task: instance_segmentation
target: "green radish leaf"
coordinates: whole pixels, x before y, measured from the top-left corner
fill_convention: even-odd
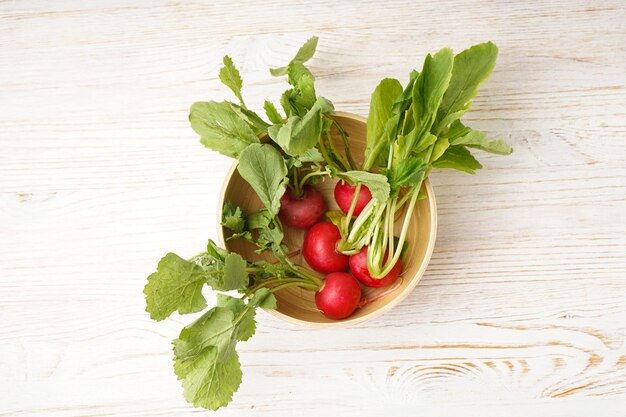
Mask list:
[[[281,95],[280,102],[283,109],[288,118],[294,115],[298,115],[299,111],[296,107],[292,100],[292,96],[294,96],[298,93],[293,89],[288,89]]]
[[[431,162],[434,161],[438,160],[444,153],[448,148],[450,144],[447,138],[443,137],[439,137],[435,143],[434,148],[433,146],[433,151],[430,158]]]
[[[299,94],[295,98],[296,103],[297,105],[306,109],[311,109],[314,105],[316,101],[316,95],[314,85],[313,77],[307,74],[301,75],[296,84],[297,88]]]
[[[298,158],[289,156],[285,159],[286,166],[289,172],[294,167],[300,168],[303,164]]]
[[[317,148],[312,147],[301,154],[297,157],[298,160],[303,163],[308,162],[323,162],[324,160],[323,156]]]
[[[250,231],[245,231],[237,233],[233,233],[229,236],[224,238],[227,241],[229,241],[237,239],[243,239],[248,241],[254,244],[254,240],[252,235]]]
[[[402,92],[402,87],[399,81],[395,79],[386,78],[381,81],[372,94],[367,122],[367,138],[365,154],[365,161],[364,170],[369,170],[378,159],[380,153],[389,143],[389,139],[386,133],[394,128],[387,125],[389,119],[393,116],[392,109],[394,102]],[[399,119],[394,119],[396,126]]]
[[[320,108],[313,108],[301,119],[295,119],[291,136],[288,140],[288,144],[287,149],[292,156],[300,155],[307,151],[318,143],[322,130],[322,112]]]
[[[472,103],[470,102],[464,107],[460,110],[455,112],[449,113],[440,121],[433,125],[432,131],[437,133],[438,136],[442,131],[445,130],[445,126],[449,126],[452,123],[459,119],[465,112],[471,108]]]
[[[398,133],[398,125],[400,121],[401,115],[393,115],[388,119],[384,129],[385,131],[386,138],[388,142],[386,145],[388,147],[390,143],[396,140]],[[387,158],[384,158],[386,163]]]
[[[201,143],[206,147],[222,154],[236,159],[242,151],[250,145],[261,142],[254,131],[246,121],[242,119],[229,102],[223,102],[219,103],[212,101],[208,102],[196,102],[191,107],[189,118],[192,127],[201,137]]]
[[[233,393],[237,390],[241,382],[242,373],[235,348],[237,336],[237,327],[233,324],[234,316],[233,312],[230,308],[222,307],[215,307],[187,326],[180,332],[179,338],[174,340],[174,370],[179,379],[182,379],[185,398],[196,406],[214,410],[226,405],[231,401]]]
[[[241,238],[249,241],[253,241],[252,235],[249,230],[246,230],[245,218],[245,214],[241,208],[232,204],[231,202],[225,202],[222,213],[222,226],[231,231],[233,233],[225,239],[229,241],[235,239]]]
[[[380,150],[373,163],[367,160],[367,165],[385,167],[387,163],[389,156],[389,151],[392,143],[397,140],[400,117],[400,115],[392,115],[387,121],[384,128],[384,137],[380,144]]]
[[[312,147],[318,142],[322,129],[322,119],[321,112],[318,108],[317,110],[308,112],[303,118],[296,116],[291,116],[286,123],[279,128],[277,132],[274,130],[270,131],[270,136],[288,155],[295,156],[302,154]]]
[[[206,306],[206,301],[201,291],[206,281],[203,269],[196,264],[185,260],[173,253],[169,253],[159,261],[157,271],[149,276],[143,292],[146,296],[146,309],[152,319],[159,321],[169,317],[176,309],[181,314],[188,314],[203,310]]]
[[[226,257],[224,265],[223,284],[219,289],[225,291],[241,289],[247,286],[249,281],[249,277],[246,271],[247,262],[237,253],[231,252]]]
[[[261,229],[269,226],[272,220],[272,216],[268,213],[267,209],[263,209],[259,211],[251,214],[247,216],[247,221],[248,227],[252,230]]]
[[[464,125],[460,120],[456,120],[458,121],[453,122],[450,126],[443,130],[441,135],[447,137],[451,141],[466,135],[473,130]]]
[[[427,54],[422,71],[415,81],[412,94],[413,116],[417,127],[424,132],[429,132],[445,92],[449,84],[453,67],[453,51],[445,47],[433,56]]]
[[[417,133],[414,116],[413,106],[411,105],[405,112],[401,120],[402,124],[401,129],[399,126],[398,132],[403,134],[407,136],[415,130]]]
[[[227,55],[223,57],[223,62],[224,66],[220,69],[219,73],[219,77],[222,83],[228,87],[235,95],[238,99],[241,105],[245,107],[243,99],[241,95],[242,84],[242,80],[239,72],[233,63],[232,59]]]
[[[234,351],[236,342],[235,333],[236,327],[233,325],[234,315],[230,309],[222,307],[214,307],[189,325],[183,328],[178,339],[174,340],[174,351],[177,358],[185,361],[192,359],[198,354],[200,350],[212,347],[217,350],[217,361],[225,361]]]
[[[224,307],[230,309],[236,318],[241,314],[243,314],[238,324],[237,329],[236,338],[240,341],[245,341],[254,335],[256,329],[255,314],[255,309],[247,307],[245,303],[241,299],[223,294],[217,294],[217,307]]]
[[[207,284],[215,290],[222,291],[239,290],[247,286],[249,277],[246,270],[247,262],[237,254],[222,250],[216,253],[213,249],[209,249],[206,253],[196,256],[194,259],[195,264],[201,267],[203,272],[203,276]],[[242,237],[241,234],[237,237]]]
[[[236,351],[224,361],[216,360],[217,352],[214,348],[210,347],[201,350],[192,360],[180,360],[175,356],[174,368],[178,378],[183,380],[183,394],[186,400],[195,406],[211,410],[216,410],[229,404],[233,395],[239,388],[242,378],[241,366]]]
[[[392,108],[392,112],[397,115],[400,115],[405,112],[409,108],[412,101],[412,92],[414,84],[416,79],[419,75],[419,72],[415,70],[412,70],[409,76],[409,81],[407,85],[400,95],[393,104]]]
[[[245,214],[241,208],[228,201],[224,204],[224,206],[222,213],[222,220],[221,224],[228,229],[236,233],[244,232],[245,224]]]
[[[210,257],[212,261],[221,262],[221,263],[225,262],[226,256],[228,255],[228,251],[217,246],[213,241],[209,239],[207,245],[207,250],[206,254]]]
[[[436,116],[438,108],[449,83],[452,71],[453,55],[450,49],[444,48],[433,56],[429,54],[425,59],[421,73],[415,80],[412,93],[412,104],[411,111],[414,124],[414,128],[397,141],[394,150],[394,164],[410,157],[411,153],[418,153],[429,146],[425,146],[425,142],[432,143],[433,139],[429,133]]]
[[[313,86],[314,76],[308,68],[302,64],[298,63],[293,63],[288,66],[287,76],[288,75],[288,83],[301,89],[300,84],[305,76],[307,78],[311,81],[306,81],[311,87]]]
[[[318,42],[318,36],[314,36],[309,38],[298,51],[295,56],[290,63],[299,63],[301,64],[308,61],[314,56]]]
[[[338,172],[334,174],[340,178],[346,179],[353,183],[359,183],[368,187],[373,197],[380,203],[386,202],[389,197],[390,191],[390,186],[385,175],[378,174],[364,171],[346,171],[344,172]]]
[[[418,158],[411,158],[400,161],[397,166],[386,172],[391,189],[391,196],[396,197],[401,187],[410,187],[417,186],[422,181],[428,166],[425,162]]]
[[[267,128],[272,125],[267,123],[259,116],[254,112],[245,108],[237,105],[233,103],[229,103],[234,111],[238,114],[240,118],[248,123],[248,124],[253,130],[257,136],[267,131]]]
[[[272,221],[273,217],[265,208],[255,213],[250,214],[247,218],[247,223],[250,230],[257,230],[257,238],[256,243],[260,248],[256,253],[261,253],[267,250],[277,250],[281,245],[284,235],[282,230],[274,225]]]
[[[484,132],[473,130],[465,126],[458,120],[452,124],[450,131],[454,134],[457,132],[463,132],[459,135],[457,134],[454,138],[449,140],[451,145],[464,145],[468,147],[476,148],[490,153],[502,155],[508,155],[512,153],[512,149],[503,139],[491,140],[487,139],[486,135]]]
[[[279,263],[274,264],[266,261],[259,261],[255,263],[255,267],[256,266],[263,269],[263,273],[259,276],[263,279],[261,280],[255,281],[255,284],[258,284],[262,282],[262,280],[273,278],[278,278],[280,279],[288,277],[289,271],[287,271],[283,265]],[[293,278],[290,274],[288,278]]]
[[[250,301],[251,306],[257,306],[262,308],[273,309],[277,309],[277,302],[275,296],[271,293],[269,289],[264,287],[254,292],[254,297]]]
[[[260,254],[268,250],[273,251],[271,252],[276,253],[280,250],[278,249],[283,247],[282,242],[284,235],[283,231],[279,227],[271,226],[260,229],[259,230],[257,241],[256,243],[259,248],[255,252]]]
[[[314,36],[307,40],[303,45],[298,51],[295,56],[290,62],[288,66],[270,69],[271,75],[276,76],[281,76],[287,74],[289,65],[296,64],[302,64],[306,62],[312,58],[315,53],[318,41],[318,37]]]
[[[476,148],[491,153],[501,155],[507,155],[511,154],[513,150],[503,139],[492,140],[488,140],[485,133],[483,132],[472,130],[470,133],[460,138],[453,140],[451,144],[454,145],[464,145],[468,147]]]
[[[278,125],[283,123],[283,118],[277,110],[274,105],[274,104],[266,100],[264,103],[264,109],[266,113],[266,114],[271,122]]]
[[[238,173],[250,184],[272,217],[278,214],[280,207],[280,199],[285,191],[287,183],[287,169],[284,160],[278,151],[270,145],[252,144],[242,151],[239,157]]]
[[[318,96],[312,108],[310,109],[313,110],[319,108],[322,113],[325,114],[333,114],[335,110],[332,102],[324,97],[320,96]]]
[[[427,132],[424,135],[417,145],[413,148],[413,152],[414,154],[418,154],[426,150],[437,141],[437,136],[433,135],[432,134]]]
[[[317,148],[310,148],[300,155],[294,157],[290,157],[286,159],[286,164],[288,169],[291,169],[293,167],[301,167],[304,163],[311,162],[324,162],[323,156]],[[312,181],[318,177],[314,177],[306,181]]]
[[[340,210],[333,210],[326,212],[326,217],[336,226],[341,230],[345,216],[345,214]]]
[[[436,168],[450,168],[471,174],[474,174],[476,169],[481,169],[482,165],[477,161],[467,149],[462,146],[451,146],[445,151],[441,157],[432,163],[432,166]]]
[[[301,118],[298,116],[291,116],[285,125],[274,125],[268,131],[271,138],[290,156],[298,156],[305,155],[308,151],[308,157],[312,156],[310,149],[315,147],[319,140],[323,130],[323,124],[322,113],[329,113],[334,111],[332,104],[325,98],[319,97],[308,112]]]
[[[469,107],[469,101],[476,95],[478,88],[490,75],[495,65],[498,53],[498,49],[495,44],[488,42],[473,46],[467,50],[463,51],[454,57],[454,65],[449,86],[444,96],[437,114],[437,122],[433,133],[437,134],[447,125],[460,117]],[[453,113],[455,117],[450,117]]]

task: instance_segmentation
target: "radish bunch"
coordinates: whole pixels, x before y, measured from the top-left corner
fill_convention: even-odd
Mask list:
[[[317,308],[327,317],[334,319],[343,319],[352,314],[356,308],[366,304],[361,298],[362,291],[359,282],[365,286],[376,288],[386,287],[394,283],[400,274],[401,270],[401,262],[396,263],[394,267],[388,274],[381,278],[373,278],[367,268],[367,247],[363,247],[360,252],[350,256],[343,254],[337,250],[337,246],[341,239],[341,234],[339,228],[329,221],[321,221],[314,225],[306,232],[302,248],[303,255],[309,266],[316,271],[326,275],[323,286],[317,291],[315,299]],[[356,187],[341,181],[336,184],[334,192],[335,199],[342,211],[346,214],[358,215],[371,199],[371,194],[366,187],[361,187],[360,194],[355,197]],[[311,214],[304,211],[299,214],[304,218],[310,218]],[[351,274],[344,272],[349,267]],[[312,205],[310,211],[315,209]],[[298,224],[304,223],[297,220]],[[351,207],[354,200],[354,207]]]
[[[468,128],[459,118],[471,107],[471,100],[494,67],[498,49],[491,43],[479,44],[456,55],[448,48],[426,57],[421,71],[412,71],[405,87],[396,79],[384,78],[371,95],[365,151],[358,165],[351,151],[347,133],[335,119],[333,103],[316,93],[313,73],[304,65],[315,54],[318,38],[309,39],[286,66],[269,70],[273,76],[286,76],[289,86],[279,99],[281,111],[270,101],[265,101],[263,117],[247,107],[242,95],[242,78],[230,58],[225,55],[218,77],[233,93],[237,101],[202,101],[192,104],[188,120],[204,146],[238,161],[238,173],[252,187],[263,207],[250,214],[227,201],[222,210],[222,225],[226,241],[241,239],[254,247],[257,254],[266,254],[268,260],[252,261],[209,242],[204,251],[188,259],[169,252],[161,259],[144,288],[146,310],[154,320],[164,320],[174,313],[185,314],[204,312],[193,322],[184,327],[173,343],[174,371],[183,384],[185,398],[194,405],[214,410],[228,404],[242,379],[236,344],[250,339],[256,330],[255,317],[256,308],[279,308],[275,294],[289,287],[315,292],[315,305],[327,318],[339,320],[350,316],[355,310],[398,288],[409,223],[417,201],[425,197],[419,189],[433,168],[450,168],[473,174],[481,166],[469,150],[477,149],[498,154],[510,154],[511,148],[502,140],[487,140],[485,133]],[[307,230],[301,250],[309,268],[294,261],[284,241],[284,227]],[[331,177],[337,180],[333,195],[340,210],[327,211],[326,201],[315,185]],[[216,294],[216,306],[209,308],[202,291],[208,285]],[[386,288],[372,297],[363,298],[362,287]],[[397,219],[400,234],[395,234]]]

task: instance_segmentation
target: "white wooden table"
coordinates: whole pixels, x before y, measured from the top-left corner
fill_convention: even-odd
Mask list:
[[[481,90],[467,119],[475,127],[506,138],[516,149],[510,157],[479,155],[486,168],[474,176],[443,170],[431,176],[438,200],[440,225],[435,253],[425,278],[411,295],[391,313],[355,328],[327,331],[302,329],[260,313],[257,336],[240,346],[245,381],[224,416],[606,416],[626,416],[626,4],[622,1],[454,1],[438,2],[246,2],[236,6],[227,2],[1,1],[0,10],[0,416],[165,416],[210,415],[186,404],[172,370],[170,341],[191,318],[178,316],[161,323],[152,322],[144,311],[142,287],[159,258],[169,250],[191,255],[214,237],[218,191],[230,161],[201,147],[186,118],[192,101],[231,97],[216,79],[221,57],[228,52],[242,70],[248,104],[258,109],[266,97],[278,97],[286,84],[270,77],[266,68],[286,63],[301,43],[314,33],[320,36],[319,52],[310,65],[318,76],[318,91],[334,101],[338,109],[366,115],[370,93],[380,78],[391,76],[403,79],[429,53],[447,45],[457,50],[491,39],[500,47],[499,62],[490,80]]]

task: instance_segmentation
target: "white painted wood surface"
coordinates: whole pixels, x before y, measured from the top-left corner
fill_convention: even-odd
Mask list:
[[[500,45],[500,58],[492,78],[482,89],[468,118],[473,126],[506,138],[516,149],[510,157],[479,155],[486,168],[474,176],[440,170],[431,176],[438,198],[440,225],[434,257],[426,275],[413,294],[390,314],[355,328],[327,331],[301,329],[261,313],[256,337],[240,346],[245,379],[231,406],[218,415],[291,416],[625,416],[626,407],[626,4],[622,1],[451,1],[429,2],[236,2],[165,2],[1,1],[0,15],[0,416],[164,416],[209,415],[186,404],[171,367],[170,341],[191,317],[177,317],[155,324],[144,311],[142,287],[160,256],[170,250],[193,255],[215,231],[217,193],[230,161],[201,147],[187,121],[188,106],[195,100],[229,96],[216,77],[222,54],[229,53],[243,72],[246,99],[254,109],[284,90],[283,80],[269,78],[267,67],[286,63],[300,43],[314,33],[320,36],[319,52],[310,65],[318,76],[318,90],[340,109],[366,115],[369,95],[380,77],[404,77],[427,53],[448,45],[457,50],[488,39]]]

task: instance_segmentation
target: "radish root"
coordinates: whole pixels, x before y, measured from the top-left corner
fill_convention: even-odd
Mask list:
[[[403,277],[399,277],[394,285],[386,290],[369,297],[362,299],[357,306],[357,308],[360,308],[395,291],[400,287],[403,281]]]

